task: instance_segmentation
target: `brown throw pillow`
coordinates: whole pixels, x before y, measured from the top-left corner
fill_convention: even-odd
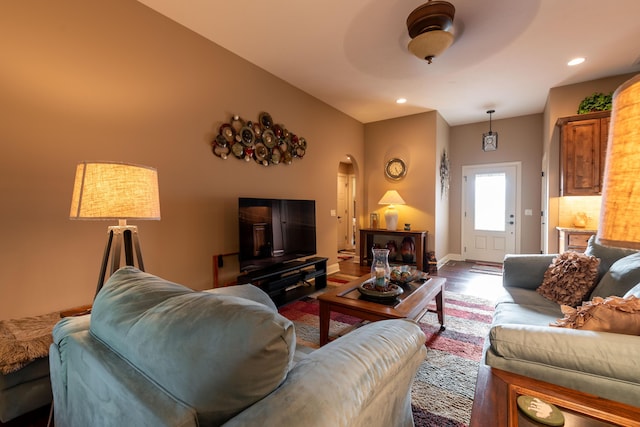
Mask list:
[[[575,308],[563,305],[561,308],[565,317],[549,325],[551,326],[608,332],[632,335],[640,335],[640,298],[633,296],[625,298],[612,296],[605,299],[598,297],[594,297],[592,301],[583,303],[581,307]]]
[[[537,292],[544,297],[559,304],[575,307],[581,303],[589,294],[595,286],[598,275],[598,266],[600,261],[598,258],[577,252],[567,251],[557,256],[553,261],[544,274],[543,283],[537,288]]]

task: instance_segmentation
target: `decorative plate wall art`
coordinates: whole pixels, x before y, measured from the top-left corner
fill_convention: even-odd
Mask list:
[[[294,158],[301,159],[306,155],[307,143],[306,139],[291,132],[282,124],[275,124],[269,113],[261,112],[257,121],[246,121],[237,115],[232,117],[228,123],[224,123],[218,128],[218,133],[212,142],[212,151],[214,155],[225,160],[231,156],[249,162],[253,160],[257,163],[265,166],[283,164],[291,164]]]

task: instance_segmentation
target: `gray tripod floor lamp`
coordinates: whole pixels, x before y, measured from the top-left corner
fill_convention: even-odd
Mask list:
[[[82,162],[77,166],[70,213],[70,219],[101,220],[118,220],[118,226],[108,226],[108,236],[96,290],[96,296],[105,282],[108,268],[110,276],[120,267],[122,260],[122,248],[124,248],[124,265],[136,266],[144,272],[144,267],[136,225],[127,225],[127,220],[160,220],[160,209],[157,170],[151,167],[115,162]],[[111,266],[109,270],[109,260],[111,260]]]

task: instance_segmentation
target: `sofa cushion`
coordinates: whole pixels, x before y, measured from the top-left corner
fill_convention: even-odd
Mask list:
[[[549,307],[559,311],[559,304],[544,297],[533,290],[529,290],[515,287],[504,287],[498,295],[496,301],[497,306],[502,303],[512,303],[518,305],[520,304],[534,306]]]
[[[596,283],[598,272],[599,259],[595,257],[571,251],[567,251],[557,256],[545,272],[542,284],[537,288],[537,292],[546,298],[559,304],[564,304],[572,306],[578,305],[591,291]]]
[[[90,330],[91,334],[145,374],[149,378],[177,398],[196,409],[201,425],[219,425],[273,391],[285,378],[293,362],[295,339],[293,324],[270,307],[258,302],[236,296],[194,291],[130,267],[125,267],[113,274],[94,300]]]
[[[540,305],[515,304],[509,303],[501,303],[496,306],[493,317],[492,324],[493,326],[497,325],[518,324],[544,326],[548,326],[550,323],[563,316],[559,305],[547,300],[548,304],[546,306]]]
[[[591,293],[591,298],[598,297],[605,298],[611,296],[623,296],[638,283],[640,283],[640,252],[637,252],[620,259],[614,262]]]
[[[549,325],[560,327],[634,335],[640,335],[640,299],[634,296],[627,298],[613,296],[605,299],[596,296],[593,300],[583,303],[579,308],[574,308],[566,306],[562,306],[562,310],[564,317]]]
[[[595,235],[590,237],[587,247],[584,254],[594,256],[600,260],[600,264],[598,268],[598,281],[601,280],[604,275],[616,261],[627,256],[637,252],[636,250],[604,246],[599,243]]]
[[[640,337],[602,332],[571,329],[532,325],[498,325],[491,328],[489,335],[491,354],[500,358],[500,362],[491,359],[489,365],[511,370],[505,363],[527,369],[526,365],[518,365],[518,361],[527,362],[534,370],[535,367],[552,368],[555,374],[562,376],[566,373],[575,372],[577,376],[586,376],[588,382],[597,384],[598,377],[620,381],[623,384],[638,384],[637,365],[637,350]],[[576,382],[570,380],[562,384],[575,389]],[[594,389],[589,392],[599,394],[601,390]]]

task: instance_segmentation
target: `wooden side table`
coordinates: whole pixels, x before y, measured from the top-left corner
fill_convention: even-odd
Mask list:
[[[60,316],[61,318],[74,316],[79,316],[92,313],[91,312],[92,306],[90,303],[89,305],[85,305],[72,308],[64,310],[60,312]]]
[[[516,400],[519,395],[527,395],[539,398],[558,407],[563,413],[565,420],[564,427],[607,426],[640,426],[640,408],[612,401],[571,389],[537,380],[480,364],[473,405],[470,427],[484,427],[489,425],[497,427],[521,427],[540,426],[518,410]]]
[[[408,236],[414,239],[415,247],[415,264],[420,271],[428,271],[427,246],[428,231],[421,230],[403,231],[405,230],[392,231],[381,229],[366,229],[360,229],[360,266],[370,265],[371,257],[371,252],[376,236],[383,236],[384,241],[383,244],[386,244],[388,240],[396,240],[399,252],[402,239]],[[390,259],[390,263],[399,263],[402,261]]]

